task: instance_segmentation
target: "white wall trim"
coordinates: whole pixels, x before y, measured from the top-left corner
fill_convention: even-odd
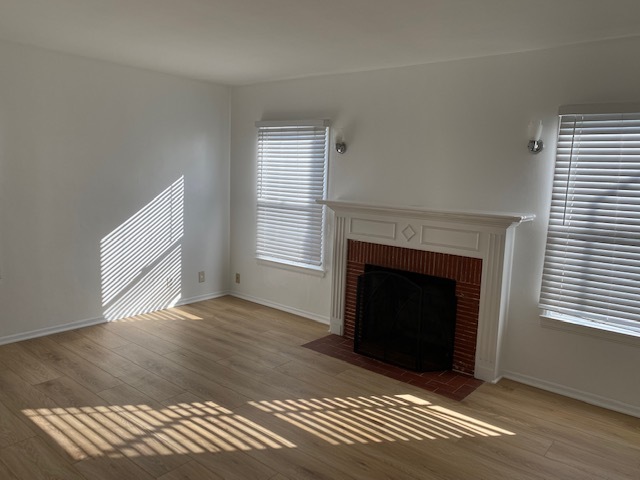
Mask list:
[[[255,303],[290,313],[315,321],[322,324],[329,325],[329,317],[319,315],[306,311],[287,306],[274,302],[249,295],[231,291],[229,295]]]
[[[220,291],[192,297],[180,299],[174,306],[175,307],[183,306],[189,304],[195,303],[203,301],[222,297],[230,294],[231,293],[227,290]],[[166,308],[172,308],[171,306]]]
[[[514,372],[504,371],[502,377],[521,383],[555,393],[593,405],[636,417],[640,418],[640,406],[629,404],[605,397],[575,389],[559,384],[521,374]]]
[[[289,263],[275,261],[262,258],[257,258],[257,263],[260,265],[272,267],[310,275],[318,277],[324,277],[326,274],[326,270],[323,268],[317,268],[306,266],[297,265]]]
[[[540,323],[543,327],[601,339],[617,343],[640,347],[640,332],[634,329],[625,330],[622,328],[606,324],[592,322],[585,320],[567,318],[559,318],[550,314],[541,313],[540,318]]]
[[[88,319],[76,321],[60,325],[48,327],[21,333],[0,337],[0,345],[8,344],[31,339],[82,328],[110,322],[105,317],[97,317]],[[173,306],[176,307],[207,300],[221,297],[229,294],[228,290],[192,297],[182,299]]]
[[[86,319],[55,326],[49,327],[11,335],[0,337],[0,345],[12,343],[31,339],[77,329],[109,322],[103,317],[98,317],[96,318]]]

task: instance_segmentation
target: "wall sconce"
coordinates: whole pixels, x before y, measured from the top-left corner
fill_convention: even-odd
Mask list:
[[[536,154],[540,153],[543,149],[544,145],[541,139],[543,125],[542,121],[533,122],[532,120],[529,125],[529,135],[528,150],[532,153]]]
[[[336,130],[335,139],[335,146],[337,153],[342,154],[344,154],[347,150],[347,146],[344,140],[344,136],[342,130]]]

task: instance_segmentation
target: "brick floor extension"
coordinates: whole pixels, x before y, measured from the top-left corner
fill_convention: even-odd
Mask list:
[[[353,352],[353,340],[340,336],[331,334],[308,343],[302,346],[310,349],[345,361],[349,363],[403,382],[417,386],[451,399],[460,401],[484,383],[467,374],[450,371],[425,372],[419,373],[395,366]]]

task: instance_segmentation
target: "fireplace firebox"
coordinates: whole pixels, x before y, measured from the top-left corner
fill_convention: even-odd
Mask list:
[[[358,277],[354,345],[354,352],[419,372],[446,370],[452,369],[456,323],[456,284],[455,280],[367,264],[364,273]]]

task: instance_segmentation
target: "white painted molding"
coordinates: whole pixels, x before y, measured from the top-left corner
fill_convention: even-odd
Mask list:
[[[227,290],[221,291],[208,294],[181,299],[173,307],[177,307],[203,301],[222,297],[230,294],[231,293]]]
[[[4,337],[0,337],[0,345],[12,343],[31,339],[54,334],[100,324],[109,322],[103,317],[97,317],[68,323],[64,324],[30,331],[6,336]]]
[[[109,322],[105,317],[97,317],[44,328],[16,334],[0,337],[0,345],[12,343],[31,339],[82,328]],[[182,299],[174,305],[176,307],[224,296],[229,294],[228,290],[214,293]]]
[[[536,219],[534,214],[504,213],[477,211],[454,211],[430,209],[416,206],[402,207],[369,204],[360,202],[346,201],[317,200],[318,203],[326,205],[337,213],[343,211],[368,215],[387,216],[397,216],[435,220],[442,219],[449,222],[494,226],[506,228],[514,224],[518,224]]]
[[[341,216],[336,216],[334,223],[334,240],[331,299],[330,322],[330,332],[342,336],[344,331],[344,315],[346,276],[347,248],[346,223],[346,218]]]
[[[636,417],[640,418],[640,406],[629,404],[605,397],[575,389],[559,384],[517,373],[518,372],[504,371],[503,376],[508,379],[534,387],[578,400],[593,405]]]
[[[238,292],[231,291],[228,295],[235,297],[272,308],[294,314],[317,322],[322,324],[329,325],[329,318],[306,311],[287,306],[274,302],[249,295]]]
[[[550,314],[540,313],[540,323],[542,327],[600,339],[608,341],[632,346],[636,347],[640,347],[640,333],[635,330],[625,330],[619,327],[596,323],[578,319],[572,320],[568,318],[564,319],[558,318]]]
[[[348,240],[351,240],[482,259],[482,271],[475,366],[475,377],[493,383],[501,377],[500,366],[501,348],[509,296],[515,227],[520,224],[534,219],[536,215],[510,213],[433,210],[415,207],[399,207],[372,205],[347,201],[318,201],[335,212],[334,245],[334,264],[332,270],[332,289],[330,331],[341,336],[344,330],[344,304]]]
[[[301,266],[280,262],[259,258],[256,259],[258,265],[267,266],[304,274],[323,278],[326,274],[325,268],[317,268],[305,266]]]

